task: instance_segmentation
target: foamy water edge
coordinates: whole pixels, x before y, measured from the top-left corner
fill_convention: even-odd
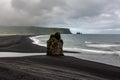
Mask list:
[[[78,48],[70,48],[64,47],[63,50],[68,51],[81,52],[89,53],[90,55],[90,53],[94,54],[92,53],[97,54],[113,54],[120,55],[120,51],[108,51],[98,50],[92,49]],[[41,41],[38,39],[36,38],[39,37],[43,38],[42,37],[44,36],[36,36],[36,37],[32,37],[29,39],[33,40],[33,44],[36,44],[37,45],[46,47],[46,44],[45,44]],[[102,47],[102,48],[106,47],[119,46],[120,46],[120,45],[116,45],[102,44],[98,45],[94,44],[89,45],[91,44],[87,45],[89,47]]]

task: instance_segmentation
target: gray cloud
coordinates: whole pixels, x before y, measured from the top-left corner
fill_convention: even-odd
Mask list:
[[[65,4],[62,0],[61,1],[59,0],[51,0],[53,1],[47,0],[29,0],[29,3],[28,0],[12,0],[12,6],[16,12],[20,13],[18,14],[24,14],[21,16],[25,16],[22,18],[26,20],[22,20],[26,22],[27,21],[29,22],[25,24],[28,25],[30,24],[31,25],[49,26],[49,24],[51,24],[53,20],[53,24],[54,22],[54,18],[58,18],[60,14],[61,15],[62,15],[64,14],[63,7]],[[21,23],[20,23],[21,25],[23,24]],[[27,18],[25,17],[28,16]]]
[[[117,31],[119,32],[120,26],[120,4],[119,6],[120,2],[119,0],[1,0],[0,3],[0,11],[1,9],[0,18],[0,25],[4,25],[11,26],[16,25],[21,26],[25,25],[26,26],[30,26],[32,25],[50,27],[48,26],[57,27],[65,27],[72,28],[70,29],[74,32],[79,31],[90,33],[108,33],[112,32],[113,34],[116,30]]]
[[[47,13],[51,13],[53,11],[55,11],[53,10],[57,7],[63,6],[64,2],[63,4],[63,1],[57,0],[51,0],[53,1],[47,0],[28,0],[30,1],[26,0],[12,0],[12,4],[13,8],[14,8],[19,11],[28,12],[26,13],[33,15],[34,16],[38,15],[36,16],[40,16]]]

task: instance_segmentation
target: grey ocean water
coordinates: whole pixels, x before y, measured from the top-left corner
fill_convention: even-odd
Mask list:
[[[105,35],[101,34],[85,34],[81,35],[69,34],[64,34],[63,33],[62,38],[64,41],[64,49],[68,49],[67,50],[79,52],[79,51],[82,52],[80,51],[85,51],[85,50],[89,52],[89,51],[93,52],[92,51],[95,53],[96,51],[96,53],[98,52],[105,53],[103,52],[107,53],[105,52],[110,53],[108,52],[113,53],[119,54],[120,48],[120,35],[114,34],[103,34]],[[38,36],[31,38],[37,43],[35,44],[46,46],[46,42],[49,38],[49,35],[40,35],[42,36]]]
[[[111,65],[118,66],[120,67],[120,35],[118,34],[84,34],[80,35],[72,34],[64,34],[63,33],[62,38],[64,41],[64,50],[79,52],[80,53],[65,53],[65,55],[69,56],[73,56],[79,58],[88,60],[95,61]],[[35,42],[32,43],[39,45],[46,46],[46,41],[49,39],[49,35],[42,35],[34,37],[30,38]]]

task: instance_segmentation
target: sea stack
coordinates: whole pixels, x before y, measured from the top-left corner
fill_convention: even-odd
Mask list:
[[[47,55],[52,56],[63,56],[64,55],[63,52],[63,40],[61,38],[60,32],[56,32],[56,33],[50,35],[50,37],[48,41],[47,42]]]

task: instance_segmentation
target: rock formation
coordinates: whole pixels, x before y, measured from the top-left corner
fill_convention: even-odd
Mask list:
[[[63,56],[64,55],[63,52],[63,40],[61,38],[60,32],[56,32],[55,34],[51,34],[49,40],[47,42],[47,55],[54,56]]]

